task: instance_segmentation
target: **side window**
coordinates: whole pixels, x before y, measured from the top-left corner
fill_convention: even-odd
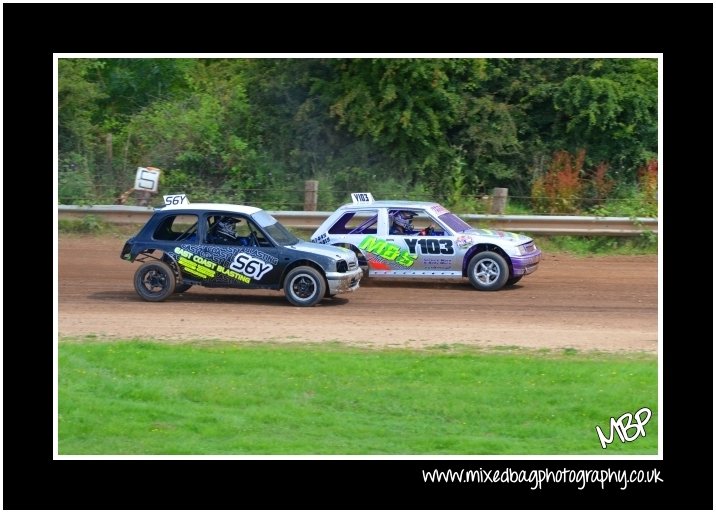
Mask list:
[[[444,231],[441,226],[423,211],[416,211],[416,215],[413,219],[413,229],[418,232],[419,235],[440,236],[444,235]]]
[[[264,246],[269,247],[271,244],[266,240],[261,232],[253,221],[243,216],[237,215],[212,215],[207,218],[208,227],[207,230],[207,243],[210,244],[240,246]]]
[[[243,221],[235,225],[236,229],[236,234],[238,237],[242,237],[246,238],[251,236],[251,231],[256,229],[250,226],[250,221],[241,220]]]
[[[263,247],[271,247],[272,245],[266,238],[263,233],[252,220],[247,220],[246,225],[246,237],[248,237],[250,241],[250,245],[254,245],[258,244],[258,246]]]
[[[231,215],[219,215],[212,215],[207,218],[208,223],[207,236],[207,243],[211,244],[226,245],[248,245],[246,241],[239,236],[239,231],[245,229],[241,226],[246,224],[245,220],[239,216]]]
[[[154,240],[169,241],[173,241],[196,242],[197,238],[197,232],[198,216],[194,215],[176,215],[172,216],[167,216],[158,226],[153,235]]]
[[[411,209],[394,209],[389,211],[390,229],[389,227],[390,234],[399,235],[424,236],[439,236],[444,235],[444,228],[423,210]]]
[[[333,234],[377,234],[377,228],[378,214],[377,210],[361,210],[359,211],[347,211],[328,229],[328,233]]]

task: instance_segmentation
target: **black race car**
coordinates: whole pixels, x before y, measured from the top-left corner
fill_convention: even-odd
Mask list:
[[[266,211],[252,206],[207,203],[197,204],[180,203],[159,208],[137,234],[126,241],[120,255],[123,260],[142,262],[134,277],[134,287],[140,297],[148,301],[162,301],[174,293],[183,293],[193,286],[217,287],[247,289],[283,289],[287,300],[297,306],[313,306],[324,298],[358,289],[362,274],[355,253],[347,249],[308,242],[298,239]]]

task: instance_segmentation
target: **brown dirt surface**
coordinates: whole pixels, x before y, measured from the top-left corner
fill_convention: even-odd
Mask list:
[[[419,348],[447,344],[462,344],[485,347],[515,346],[533,349],[573,348],[579,350],[656,352],[658,347],[658,256],[635,256],[577,257],[564,254],[545,254],[538,270],[511,288],[496,292],[478,292],[466,281],[393,280],[365,279],[357,291],[325,300],[310,309],[291,306],[281,291],[196,288],[158,303],[143,302],[133,289],[133,275],[139,264],[122,261],[119,255],[126,237],[60,234],[57,297],[58,329],[59,338],[120,339],[143,338],[176,342],[202,340],[317,343],[336,342],[367,347]]]

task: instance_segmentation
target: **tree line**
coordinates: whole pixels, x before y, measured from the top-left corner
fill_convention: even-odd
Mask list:
[[[348,191],[370,190],[376,198],[431,199],[468,210],[479,196],[496,187],[509,187],[511,196],[528,198],[536,211],[559,211],[566,195],[574,210],[603,206],[611,199],[633,198],[636,191],[643,191],[644,175],[654,172],[658,146],[658,60],[643,58],[85,58],[58,59],[58,175],[60,203],[110,203],[132,185],[137,166],[153,166],[162,169],[161,193],[185,192],[197,200],[248,203],[271,209],[293,208],[302,201],[302,184],[306,179],[320,180],[320,208],[330,209],[348,200]],[[550,201],[549,193],[558,189],[559,202]]]

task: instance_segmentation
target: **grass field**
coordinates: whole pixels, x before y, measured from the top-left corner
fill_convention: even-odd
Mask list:
[[[337,344],[306,345],[202,343],[172,344],[137,341],[107,342],[88,340],[61,340],[59,346],[59,455],[632,455],[657,455],[657,362],[656,355],[583,353],[572,350],[534,352],[507,347],[487,351],[463,346],[440,345],[428,350],[365,350]],[[608,435],[610,418],[645,407],[654,412],[642,437],[625,444],[616,437],[606,450],[601,449],[595,426]]]

